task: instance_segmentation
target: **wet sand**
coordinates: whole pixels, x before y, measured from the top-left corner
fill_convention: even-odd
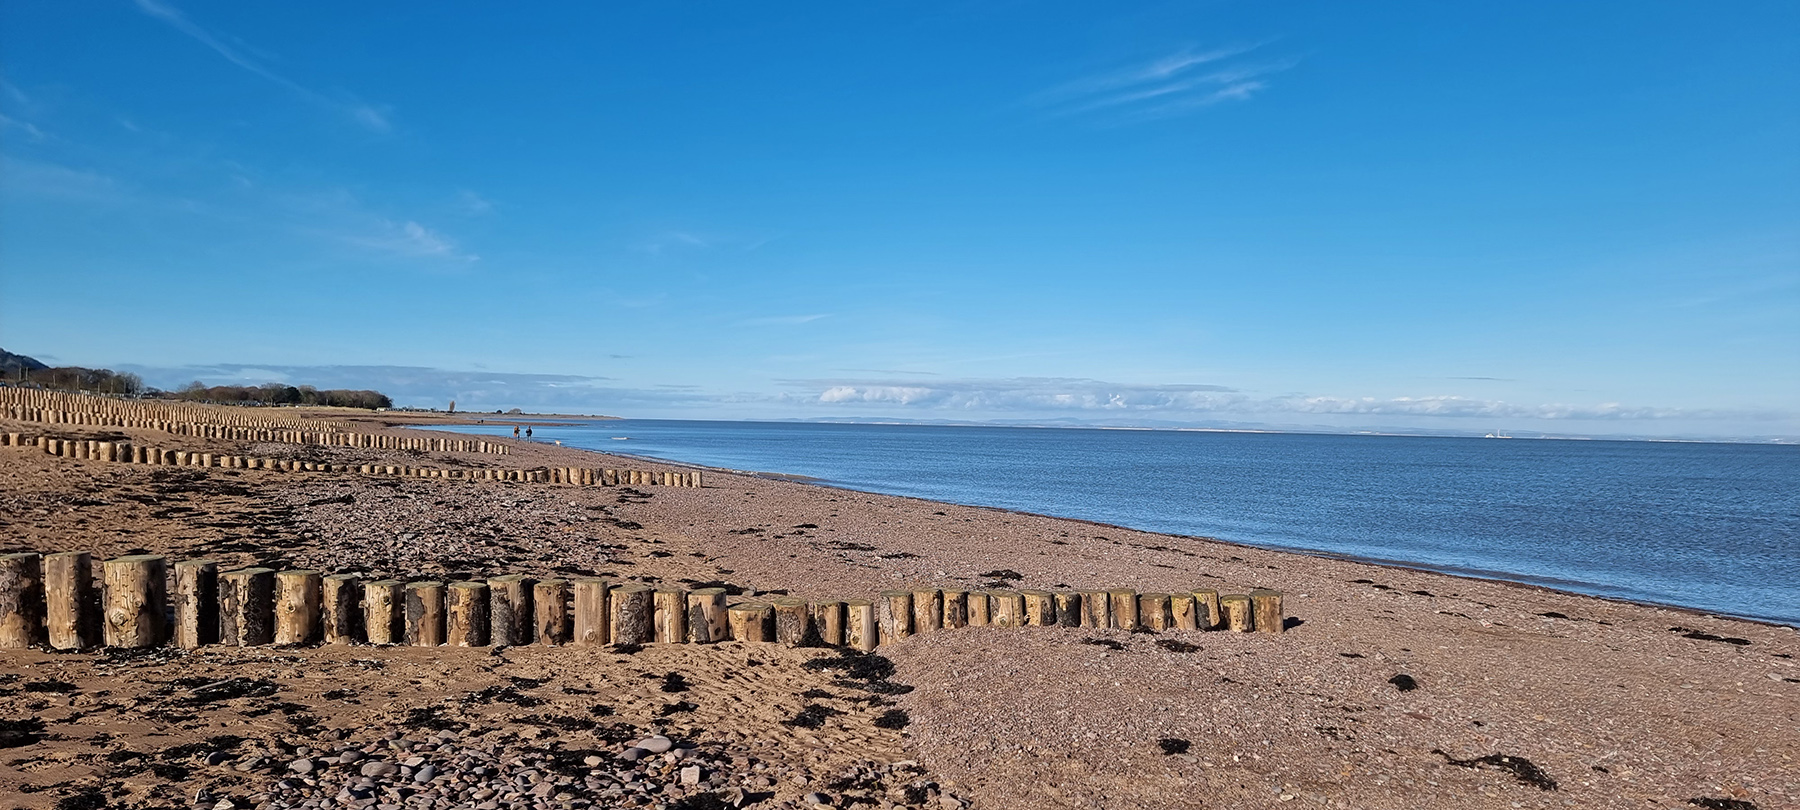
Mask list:
[[[660,731],[710,758],[726,786],[689,792],[798,808],[812,791],[865,806],[1084,807],[1800,807],[1800,638],[1794,629],[1483,581],[1030,515],[841,490],[761,476],[708,472],[705,489],[610,488],[146,467],[60,459],[0,448],[0,537],[8,550],[89,550],[101,558],[134,551],[401,577],[599,574],[648,582],[727,582],[749,590],[846,599],[911,586],[1281,590],[1294,626],[1282,635],[981,627],[923,635],[880,648],[895,670],[879,687],[803,662],[836,653],[739,644],[616,651],[526,647],[503,651],[346,648],[162,651],[147,656],[0,652],[0,717],[41,719],[40,739],[0,750],[0,794],[17,806],[47,807],[88,790],[119,791],[115,805],[193,806],[196,791],[274,807],[295,752],[436,733],[408,721],[427,715],[465,724],[457,744],[522,760],[521,749],[622,752],[623,737]],[[544,464],[611,466],[599,454],[531,443],[504,457],[202,442],[143,432],[138,439],[304,458],[517,467]],[[274,684],[274,692],[170,709],[180,691],[241,675]],[[208,738],[240,735],[231,764],[270,748],[262,770],[204,764]],[[531,709],[467,696],[546,678]],[[583,785],[536,798],[552,806],[598,776],[584,764],[566,776]],[[615,712],[596,726],[546,719],[579,716],[598,704]],[[691,688],[677,701],[655,684],[673,671]],[[57,428],[70,437],[134,435],[134,430]],[[359,704],[324,696],[345,689]],[[695,708],[658,715],[683,700]]]

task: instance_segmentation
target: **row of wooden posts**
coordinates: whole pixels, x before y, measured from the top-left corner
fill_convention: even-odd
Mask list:
[[[333,430],[335,425],[327,421],[290,416],[271,409],[214,406],[153,400],[122,399],[94,394],[0,385],[0,417],[29,421],[100,426],[132,426],[122,423],[128,420],[147,427],[151,423],[203,423],[255,428],[316,430]]]
[[[701,471],[629,470],[608,468],[544,467],[527,469],[447,468],[386,464],[346,464],[167,449],[120,442],[67,439],[10,432],[0,435],[0,446],[40,448],[45,454],[73,459],[149,465],[339,473],[473,481],[478,480],[529,482],[593,486],[652,485],[692,488],[704,486]]]
[[[679,589],[593,578],[535,580],[519,574],[478,581],[362,581],[353,575],[253,567],[221,572],[213,560],[176,561],[171,584],[165,556],[135,555],[102,561],[98,593],[88,552],[49,553],[17,553],[0,556],[0,648],[83,649],[98,646],[140,648],[173,644],[177,647],[336,644],[484,647],[534,644],[587,646],[736,641],[849,647],[864,651],[914,635],[973,626],[1021,627],[1040,626],[1166,630],[1283,631],[1282,594],[1267,590],[1222,595],[1212,588],[1170,593],[1139,593],[1130,589],[1068,591],[916,589],[884,591],[875,599],[809,600],[772,594],[733,602],[724,588]]]

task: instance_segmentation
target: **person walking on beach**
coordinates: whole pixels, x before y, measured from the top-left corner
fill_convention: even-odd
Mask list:
[[[515,439],[518,439],[520,436],[520,427],[515,424],[513,431]]]
[[[530,440],[532,433],[532,427],[526,427],[525,432],[525,436],[527,440]]]

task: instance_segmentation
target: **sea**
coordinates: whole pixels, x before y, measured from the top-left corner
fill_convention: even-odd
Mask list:
[[[1214,432],[1200,431],[625,419],[533,425],[534,441],[736,470],[802,476],[827,486],[1087,520],[1164,533],[1210,537],[1241,544],[1538,585],[1582,594],[1688,608],[1800,627],[1800,447],[1777,445]],[[449,428],[457,431],[510,436],[513,422]]]

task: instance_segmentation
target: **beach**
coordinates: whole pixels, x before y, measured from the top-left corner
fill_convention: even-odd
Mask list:
[[[496,575],[589,576],[691,587],[720,581],[748,593],[842,600],[913,588],[1281,590],[1290,626],[1281,634],[978,626],[922,634],[880,646],[892,674],[851,673],[837,651],[740,642],[612,648],[382,648],[339,646],[64,653],[0,650],[0,716],[43,722],[0,753],[0,792],[16,807],[45,807],[98,790],[115,806],[341,806],[418,805],[375,784],[368,797],[334,783],[457,768],[524,787],[428,798],[473,806],[564,806],[620,788],[592,806],[673,806],[711,796],[723,806],[807,807],[809,796],[842,806],[1152,808],[1221,807],[1789,807],[1800,803],[1800,639],[1793,628],[1482,580],[1294,554],[1066,519],[859,492],[709,469],[702,487],[632,488],[116,464],[0,448],[5,551],[92,551],[96,560],[134,553],[383,577],[465,579]],[[139,429],[5,422],[0,429],[349,464],[434,464],[448,468],[648,465],[565,447],[509,441],[506,456],[201,439]],[[613,759],[631,742],[661,734],[687,755],[628,768]],[[359,431],[419,435],[375,417],[316,414]],[[396,772],[369,776],[351,766],[385,755]],[[694,784],[680,776],[688,761],[703,764]],[[209,684],[236,683],[215,699]]]

